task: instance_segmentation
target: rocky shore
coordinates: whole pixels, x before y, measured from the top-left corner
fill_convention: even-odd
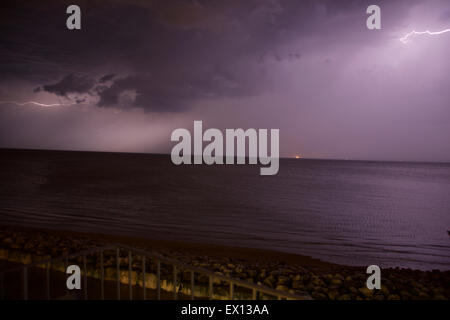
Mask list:
[[[269,252],[258,252],[257,256],[233,253],[233,249],[223,247],[219,250],[208,250],[204,248],[193,250],[195,246],[187,247],[183,244],[157,245],[151,240],[134,241],[127,238],[128,244],[155,251],[161,255],[173,258],[191,265],[204,268],[217,273],[264,285],[274,289],[296,294],[308,294],[314,299],[349,300],[394,300],[437,299],[448,300],[450,296],[450,271],[425,271],[395,268],[382,269],[381,290],[369,290],[366,286],[367,275],[364,267],[352,267],[325,263],[308,258],[286,259],[280,253],[280,258],[276,258],[276,254]],[[42,230],[0,227],[0,260],[26,264],[44,259],[49,256],[56,257],[112,243],[113,236],[107,237]],[[105,258],[105,270],[106,279],[115,279],[115,261],[112,256]],[[156,287],[155,277],[151,270],[154,266],[148,264],[146,286],[152,288]],[[161,273],[161,278],[164,283],[162,287],[169,290],[171,285],[170,280],[171,271]],[[199,278],[196,282],[205,284],[195,296],[206,296],[208,279]],[[220,288],[219,282],[215,298],[226,298],[228,288]],[[180,272],[180,284],[189,279],[189,275]],[[137,271],[132,276],[137,285],[142,281]],[[94,257],[87,262],[94,266],[100,262]],[[137,269],[141,265],[138,258],[132,261]],[[179,289],[181,293],[189,294],[186,286]],[[121,262],[126,270],[127,260],[125,256]],[[127,282],[127,274],[124,270],[123,282]],[[237,297],[246,298],[237,292]],[[92,271],[94,278],[99,275]],[[124,239],[118,239],[114,243],[120,242]]]

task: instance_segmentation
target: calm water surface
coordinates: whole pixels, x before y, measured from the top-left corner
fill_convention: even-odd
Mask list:
[[[423,269],[450,269],[450,238],[446,231],[450,229],[450,164],[340,161],[322,160],[281,160],[279,174],[275,176],[259,176],[259,166],[172,166],[169,156],[77,152],[23,151],[2,150],[0,162],[0,223],[4,224],[64,229],[78,231],[115,234],[269,249],[308,255],[328,261],[354,265],[396,266]]]

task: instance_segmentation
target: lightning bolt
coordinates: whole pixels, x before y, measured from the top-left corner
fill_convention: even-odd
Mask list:
[[[408,41],[408,37],[409,38],[414,35],[420,35],[427,34],[432,36],[435,35],[440,35],[445,33],[450,32],[450,29],[446,29],[444,30],[433,32],[426,30],[428,31],[416,31],[414,30],[404,36],[405,37],[400,38],[400,41],[404,43],[405,45]]]
[[[53,104],[46,104],[38,102],[32,101],[23,102],[11,101],[0,101],[0,104],[14,104],[19,106],[32,105],[43,107],[51,107],[62,106],[66,104],[55,103]]]

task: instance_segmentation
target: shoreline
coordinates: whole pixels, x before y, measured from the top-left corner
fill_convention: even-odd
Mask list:
[[[303,255],[272,250],[211,244],[205,244],[193,242],[186,242],[126,236],[106,234],[97,234],[82,232],[69,231],[57,229],[52,229],[33,227],[24,227],[0,224],[0,234],[5,230],[15,232],[38,233],[76,239],[91,240],[101,244],[105,244],[119,243],[159,252],[173,252],[182,251],[188,255],[207,256],[214,258],[220,258],[243,259],[249,262],[260,263],[275,261],[282,263],[319,268],[362,268],[362,266],[349,266],[337,264],[329,262]]]
[[[274,289],[296,294],[307,293],[314,299],[349,300],[373,300],[450,299],[450,271],[425,271],[395,268],[382,269],[382,288],[378,290],[369,290],[366,286],[366,267],[345,266],[326,262],[306,256],[267,250],[204,244],[180,242],[98,234],[94,234],[25,227],[0,225],[0,260],[18,261],[25,263],[42,259],[49,255],[55,257],[84,250],[97,246],[119,243],[153,251],[191,265],[201,267],[222,274],[270,287]]]

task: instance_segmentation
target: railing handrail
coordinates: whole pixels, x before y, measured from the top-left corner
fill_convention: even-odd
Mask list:
[[[2,271],[0,271],[0,273],[5,273],[16,272],[21,270],[25,267],[29,268],[37,266],[42,265],[55,261],[62,261],[67,258],[67,259],[79,257],[84,255],[88,255],[103,251],[109,250],[113,250],[117,248],[118,247],[114,245],[110,245],[108,246],[100,247],[96,247],[92,249],[79,251],[75,253],[71,254],[63,254],[62,256],[54,257],[56,258],[51,257],[46,259],[35,261],[29,264],[25,264],[22,266],[15,267]]]

